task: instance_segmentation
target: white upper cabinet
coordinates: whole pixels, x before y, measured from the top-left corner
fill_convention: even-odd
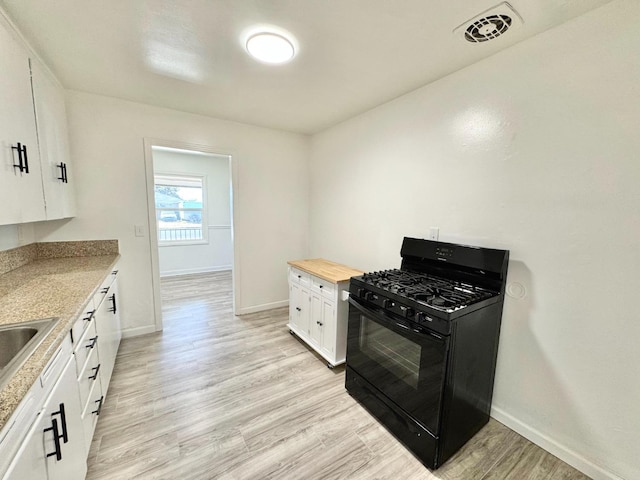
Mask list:
[[[45,219],[45,210],[32,94],[29,61],[27,53],[0,16],[0,106],[0,182],[0,225],[30,222]]]
[[[37,59],[31,59],[31,69],[33,92],[42,175],[42,180],[47,220],[66,218],[74,216],[76,207],[75,200],[74,184],[69,157],[69,150],[66,111],[64,96],[64,92],[50,75],[44,66]]]
[[[0,225],[15,224],[71,217],[75,215],[75,202],[74,181],[69,163],[68,133],[63,89],[50,75],[47,69],[35,58],[30,59],[29,53],[23,42],[0,12],[0,206]]]

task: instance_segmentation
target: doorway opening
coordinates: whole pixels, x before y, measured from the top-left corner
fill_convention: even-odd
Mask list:
[[[234,244],[234,187],[233,162],[231,154],[217,152],[212,147],[145,139],[145,154],[151,257],[154,283],[153,288],[156,332],[163,329],[163,304],[165,300],[174,301],[176,295],[189,299],[201,286],[210,283],[226,282],[231,290],[230,304],[235,312],[236,299],[234,286],[236,278],[234,266],[237,260]]]

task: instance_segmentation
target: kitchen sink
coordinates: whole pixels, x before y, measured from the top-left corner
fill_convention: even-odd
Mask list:
[[[38,347],[47,335],[55,326],[59,319],[57,318],[47,318],[6,325],[0,325],[0,389],[19,370],[22,365]]]

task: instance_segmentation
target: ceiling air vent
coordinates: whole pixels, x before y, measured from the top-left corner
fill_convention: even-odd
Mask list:
[[[509,3],[504,2],[487,10],[465,22],[454,30],[455,34],[462,35],[468,42],[475,43],[485,42],[496,38],[502,35],[514,27],[522,24],[522,19]]]

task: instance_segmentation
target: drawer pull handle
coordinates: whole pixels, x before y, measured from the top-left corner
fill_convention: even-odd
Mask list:
[[[91,369],[95,371],[94,374],[88,377],[91,380],[96,380],[101,366],[99,363],[97,367],[94,367]]]
[[[91,343],[85,346],[87,347],[85,348],[92,349],[95,347],[98,337],[97,334],[95,337],[93,337],[90,339]]]
[[[94,403],[98,403],[99,404],[97,409],[91,412],[99,417],[101,411],[102,405],[103,407],[104,396],[101,396],[100,399],[95,401]]]
[[[108,292],[110,288],[111,287],[106,287],[102,289],[100,293],[104,294],[108,293]]]
[[[60,406],[58,411],[51,414],[52,416],[56,415],[60,415],[60,419],[62,428],[62,435],[59,437],[62,438],[64,443],[68,443],[68,433],[67,428],[65,408],[63,403],[62,403],[58,405]]]
[[[82,319],[85,321],[91,321],[94,315],[96,310],[94,309],[95,310],[88,311],[87,314],[88,316]]]
[[[60,461],[62,458],[60,442],[60,438],[57,419],[52,419],[52,427],[44,429],[44,432],[53,431],[53,438],[55,447],[55,451],[51,453],[46,454],[47,458],[55,455],[57,461]]]

